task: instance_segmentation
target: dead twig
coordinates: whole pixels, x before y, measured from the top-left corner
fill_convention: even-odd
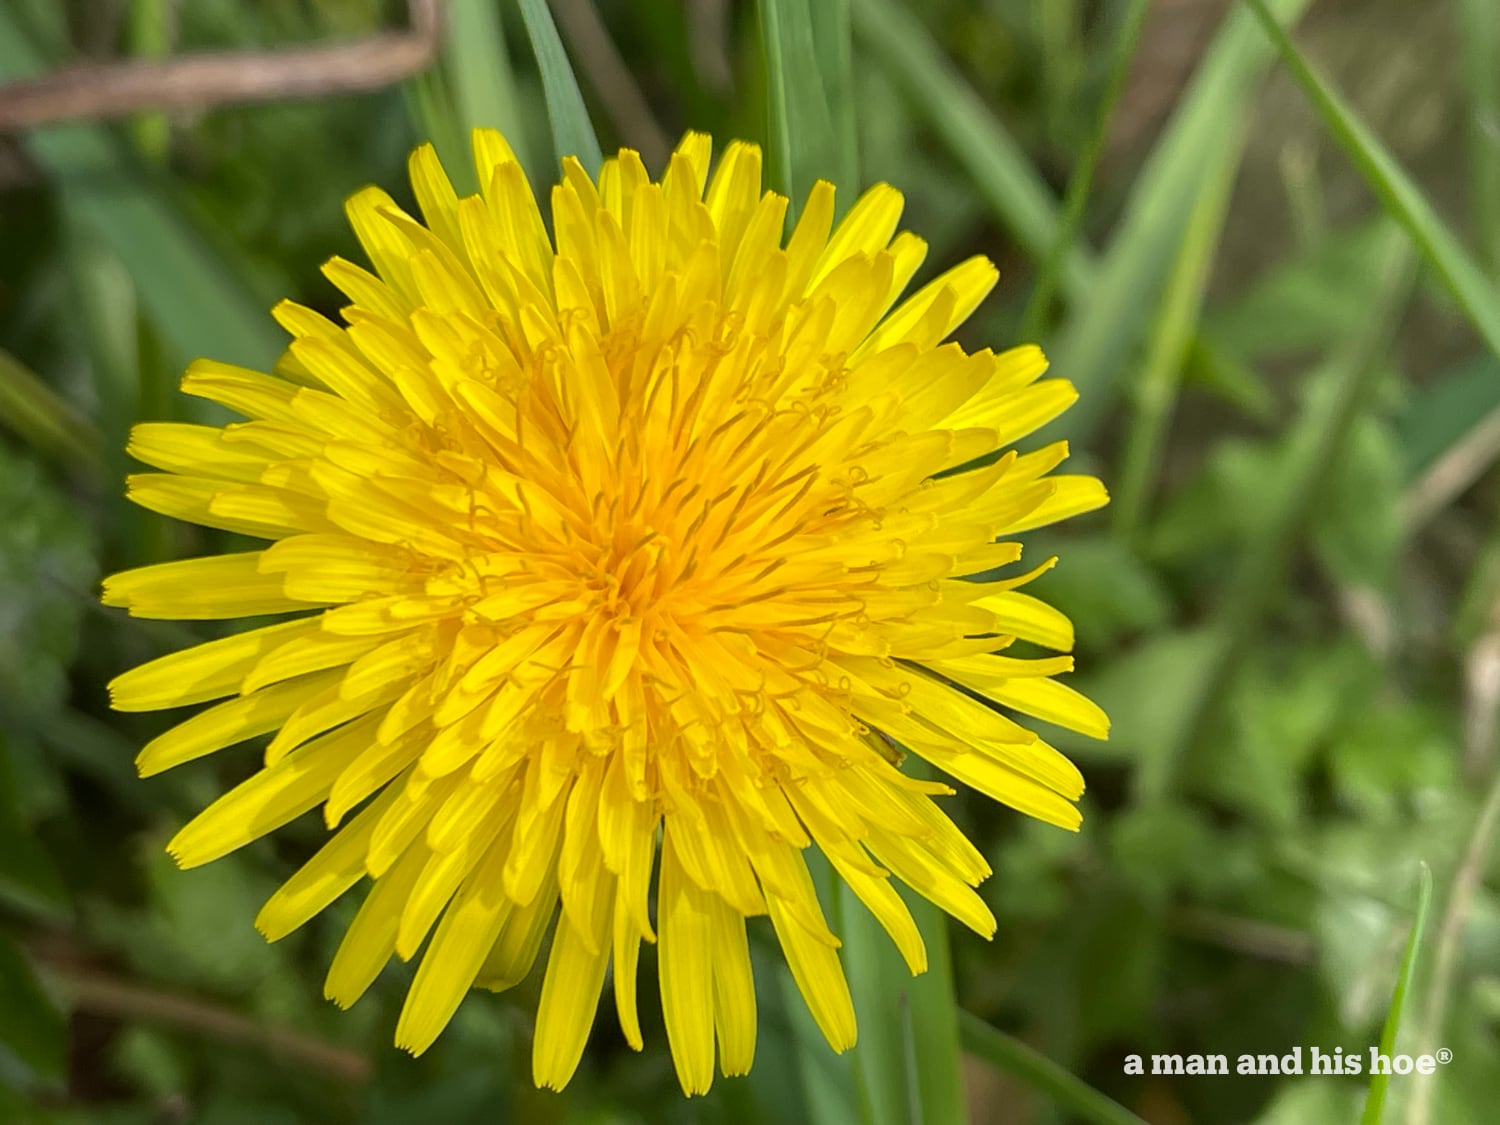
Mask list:
[[[191,996],[164,992],[152,987],[116,979],[95,972],[57,965],[53,968],[77,1009],[106,1016],[164,1024],[223,1042],[258,1046],[272,1055],[295,1061],[331,1077],[360,1085],[370,1080],[373,1070],[370,1060],[358,1052],[285,1027],[262,1022]]]
[[[1464,665],[1464,741],[1463,772],[1471,780],[1480,779],[1487,774],[1495,746],[1497,721],[1500,717],[1500,622],[1492,620],[1489,629],[1476,640],[1467,653]]]
[[[1407,491],[1403,498],[1403,519],[1408,537],[1415,533],[1481,477],[1486,470],[1500,457],[1500,408],[1482,417],[1469,432],[1439,457]]]
[[[276,50],[193,54],[161,61],[71,66],[41,77],[0,85],[0,131],[69,120],[114,118],[145,111],[204,109],[218,105],[298,99],[372,90],[396,83],[427,68],[436,57],[441,39],[443,0],[409,0],[410,30],[382,33],[346,43]]]
[[[1310,933],[1273,923],[1230,915],[1211,909],[1196,907],[1182,907],[1171,911],[1169,925],[1177,933],[1236,952],[1263,959],[1298,966],[1308,966],[1316,960],[1317,943]]]
[[[687,21],[690,59],[700,81],[710,90],[720,95],[727,95],[732,92],[734,83],[733,66],[729,54],[730,23],[729,0],[688,0]]]

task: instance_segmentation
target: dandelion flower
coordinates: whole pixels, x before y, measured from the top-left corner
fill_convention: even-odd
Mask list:
[[[134,711],[212,703],[145,746],[137,763],[146,776],[266,734],[265,766],[185,825],[168,847],[184,867],[215,860],[320,805],[331,836],[269,900],[255,922],[270,941],[284,937],[362,881],[370,885],[328,971],[326,995],[352,1005],[393,957],[420,960],[394,1035],[400,1047],[425,1051],[472,987],[503,990],[526,978],[550,936],[534,1036],[534,1081],[560,1089],[576,1071],[607,976],[625,1040],[641,1048],[636,975],[641,941],[656,942],[666,1035],[685,1092],[751,1068],[757,1020],[746,920],[765,914],[810,1011],[835,1051],[856,1040],[850,993],[803,852],[816,848],[889,933],[914,973],[927,954],[893,877],[987,937],[996,923],[974,888],[990,869],[932,798],[953,790],[903,770],[898,744],[952,778],[1026,814],[1076,829],[1080,772],[1012,714],[1104,737],[1106,716],[1058,679],[1072,658],[995,655],[1017,638],[1064,652],[1073,640],[1066,617],[1019,589],[1051,564],[996,581],[986,576],[1020,558],[1013,535],[1104,504],[1097,479],[1051,473],[1067,455],[1063,442],[945,474],[1034,431],[1077,397],[1034,347],[970,354],[946,340],[996,281],[990,262],[972,258],[897,303],[924,258],[924,242],[897,229],[903,198],[888,185],[870,188],[835,225],[833,187],[819,182],[783,244],[787,199],[762,189],[760,150],[733,143],[709,179],[709,138],[687,135],[657,183],[630,150],[605,163],[596,182],[572,159],[551,194],[552,237],[513,152],[497,132],[476,131],[473,150],[482,194],[459,199],[429,145],[409,162],[420,222],[374,186],[351,197],[346,211],[374,271],[335,257],[323,272],[348,298],[341,325],[290,301],[273,312],[293,340],[273,375],[200,359],[181,386],[246,418],[223,426],[148,422],[134,428],[129,452],[157,470],[129,477],[129,497],[157,513],[270,541],[263,549],[150,565],[108,578],[103,600],[141,618],[283,618],[149,662],[111,683],[114,707]]]

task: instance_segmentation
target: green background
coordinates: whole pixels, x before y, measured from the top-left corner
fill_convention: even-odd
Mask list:
[[[562,56],[535,1],[454,0],[438,66],[386,90],[0,134],[0,1121],[63,1123],[739,1123],[1055,1125],[1082,1122],[1482,1125],[1500,1102],[1500,907],[1493,888],[1500,694],[1500,296],[1500,11],[1491,0],[1266,0],[1296,43],[1274,43],[1250,7],[1221,0],[671,0],[640,4],[555,0]],[[1084,831],[1071,836],[965,794],[952,811],[996,869],[981,891],[1000,923],[992,944],[923,914],[935,970],[914,984],[851,896],[830,892],[861,1020],[861,1046],[839,1059],[821,1043],[768,939],[752,926],[762,1016],[756,1069],[686,1102],[667,1057],[648,950],[641,979],[647,1051],[630,1053],[605,1002],[580,1073],[563,1097],[530,1089],[529,1040],[537,980],[499,997],[476,992],[432,1051],[415,1061],[389,1045],[408,967],[397,966],[348,1014],[321,1000],[321,982],[352,903],[268,947],[250,925],[258,905],[320,840],[312,817],[209,867],[179,873],[161,849],[176,826],[254,766],[247,747],[140,782],[133,753],[170,718],[109,713],[103,686],[114,673],[213,631],[130,619],[96,605],[98,577],[115,569],[219,549],[230,538],[130,509],[121,499],[125,433],[136,419],[216,419],[174,386],[195,355],[266,365],[283,342],[265,310],[286,295],[333,314],[341,301],[316,271],[332,253],[358,256],[340,202],[370,181],[405,199],[405,154],[428,137],[460,177],[472,124],[505,127],[538,187],[552,182],[554,145],[585,151],[591,119],[604,148],[639,147],[651,168],[687,127],[767,144],[773,180],[800,195],[815,176],[894,184],[907,195],[906,225],[932,244],[922,279],[974,252],[994,258],[1003,278],[959,338],[974,348],[1038,339],[1084,400],[1028,446],[1063,435],[1116,497],[1110,509],[1028,538],[1028,555],[1063,557],[1033,588],[1076,620],[1080,686],[1115,720],[1107,745],[1048,731],[1087,773]],[[367,0],[8,0],[0,10],[0,81],[75,62],[304,44],[400,29],[404,6]],[[1431,1081],[1272,1075],[1202,1078],[1124,1074],[1125,1056],[1163,1053],[1360,1052],[1383,1041],[1392,1050],[1453,1052]],[[520,9],[553,49],[539,68]],[[1435,889],[1412,937],[1424,861]]]

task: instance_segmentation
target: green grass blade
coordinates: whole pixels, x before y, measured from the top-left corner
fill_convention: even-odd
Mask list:
[[[821,0],[809,6],[813,35],[835,149],[832,181],[843,190],[843,203],[846,207],[860,186],[857,118],[854,93],[851,0]]]
[[[1122,218],[1086,301],[1076,305],[1052,349],[1054,368],[1078,385],[1082,397],[1064,422],[1067,434],[1075,439],[1091,433],[1112,409],[1113,391],[1151,317],[1196,203],[1212,182],[1248,108],[1255,81],[1273,56],[1247,13],[1235,12],[1225,21],[1135,183]],[[1309,0],[1274,0],[1279,16],[1298,17]],[[1040,440],[1059,435],[1051,426]]]
[[[912,1096],[907,1072],[905,1044],[909,1007],[904,994],[914,981],[882,927],[841,880],[836,889],[839,918],[840,954],[849,982],[858,1022],[859,1040],[852,1053],[863,1125],[910,1125],[912,1118]]]
[[[921,1115],[913,1125],[936,1125],[943,1122],[961,1123],[968,1120],[964,1096],[961,1041],[946,914],[925,900],[908,900],[928,951],[929,967],[924,975],[908,982],[906,995],[909,1013],[903,1038],[907,1058],[906,1079],[917,1086],[915,1101],[921,1108]]]
[[[781,983],[781,997],[797,1059],[808,1120],[819,1125],[878,1125],[869,1115],[858,1072],[861,1046],[840,1054],[834,1053],[810,1012],[791,973],[778,953],[776,971]],[[833,932],[842,935],[846,928],[842,881],[823,855],[810,848],[806,856],[810,875]],[[848,958],[841,950],[841,960],[853,994],[859,980],[850,972]],[[861,1038],[867,1030],[862,1021],[857,1029]]]
[[[1056,293],[1063,264],[1079,235],[1095,171],[1104,148],[1116,105],[1130,67],[1149,6],[1149,0],[1130,0],[1130,5],[1122,19],[1111,60],[1110,69],[1097,111],[1093,130],[1072,172],[1065,195],[1060,229],[1044,260],[1022,317],[1019,337],[1024,340],[1040,340]]]
[[[520,8],[541,75],[556,157],[576,156],[590,175],[597,175],[602,162],[602,153],[575,75],[545,0],[520,0]]]
[[[95,471],[101,466],[100,437],[92,425],[12,355],[0,348],[0,420],[38,451],[55,458],[64,465]]]
[[[1425,262],[1449,289],[1463,314],[1492,354],[1500,358],[1500,294],[1480,267],[1467,253],[1402,167],[1330,83],[1303,56],[1262,0],[1245,0],[1336,140],[1344,148],[1386,209],[1406,229]],[[1451,461],[1444,455],[1442,472],[1419,485],[1420,500],[1410,506],[1408,523],[1414,528],[1469,484],[1495,459],[1495,442],[1490,435],[1500,423],[1500,409],[1474,414],[1450,443]],[[1492,248],[1496,237],[1493,224],[1500,221],[1500,196],[1482,177],[1499,174],[1490,165],[1500,159],[1500,148],[1486,130],[1494,109],[1493,87],[1500,82],[1492,70],[1476,85],[1471,80],[1471,94],[1475,99],[1477,145],[1486,149],[1476,166],[1475,196],[1481,249]],[[1494,57],[1493,33],[1488,44],[1471,44],[1465,47],[1468,71]],[[1483,9],[1468,27],[1482,37],[1485,19],[1497,22],[1493,5],[1477,0],[1469,8]]]
[[[1058,241],[1062,227],[1057,201],[1039,172],[997,118],[944,57],[921,22],[898,0],[853,0],[854,29],[860,43],[876,64],[885,69],[962,167],[1003,228],[1034,258],[1041,261]],[[1088,290],[1092,274],[1090,259],[1075,243],[1063,259],[1059,285],[1069,298],[1080,297]]]
[[[768,89],[769,174],[773,184],[792,201],[788,218],[794,220],[809,189],[818,178],[827,179],[839,186],[852,186],[852,180],[840,183],[842,146],[837,141],[826,93],[810,0],[760,0],[758,7]],[[825,22],[834,17],[824,14]]]
[[[946,913],[918,895],[904,894],[927,951],[928,971],[913,979],[887,935],[865,911],[883,944],[885,1004],[894,1006],[901,1053],[890,1052],[878,1060],[879,1065],[904,1076],[910,1125],[939,1125],[950,1122],[960,1125],[968,1120],[963,1081],[959,1023]],[[916,777],[932,780],[936,772],[909,754],[905,769]]]
[[[495,128],[504,134],[524,169],[534,174],[540,170],[534,162],[504,36],[504,28],[496,0],[469,0],[449,6],[446,61],[457,114],[465,135],[478,126]]]
[[[168,197],[154,188],[134,159],[103,130],[89,125],[39,129],[26,136],[26,147],[57,181],[65,208],[85,222],[123,263],[137,283],[142,303],[162,337],[182,362],[204,355],[251,366],[268,367],[282,348],[281,333],[239,277],[216,255],[192,224]],[[0,6],[0,80],[25,77],[43,70],[47,64],[11,11]]]
[[[968,1012],[960,1012],[959,1023],[963,1047],[970,1053],[1046,1096],[1060,1109],[1066,1110],[1074,1119],[1093,1125],[1148,1125],[1141,1118],[1098,1091],[1029,1045],[1002,1032]]]
[[[819,1125],[866,1125],[857,1097],[850,1054],[837,1055],[828,1046],[806,1006],[789,970],[781,967],[777,971],[796,1049],[797,1069],[802,1088],[801,1102],[805,1107],[808,1120]]]
[[[1128,542],[1139,530],[1203,301],[1228,210],[1242,144],[1236,143],[1224,152],[1221,164],[1194,208],[1178,254],[1170,273],[1160,313],[1145,353],[1145,359],[1133,388],[1134,419],[1127,428],[1120,480],[1110,507],[1116,533]]]
[[[846,885],[838,884],[842,953],[859,1022],[859,1042],[853,1053],[866,1125],[927,1125],[966,1121],[953,979],[945,915],[929,903],[909,895],[905,897],[926,943],[929,962],[927,972],[914,978],[883,928]]]
[[[469,154],[469,137],[460,120],[451,89],[443,68],[433,67],[409,80],[404,87],[409,109],[414,119],[418,134],[432,143],[455,188],[460,195],[473,194],[478,185]]]
[[[1222,341],[1212,335],[1201,333],[1190,343],[1186,360],[1185,382],[1196,385],[1217,396],[1257,423],[1270,423],[1276,417],[1277,403],[1267,381],[1224,346]]]
[[[1415,183],[1326,78],[1322,76],[1296,48],[1276,16],[1262,0],[1245,0],[1331,133],[1352,160],[1386,209],[1408,232],[1428,266],[1443,280],[1468,320],[1493,354],[1500,356],[1500,295],[1452,234]]]
[[[1491,0],[1458,0],[1464,77],[1470,103],[1468,125],[1469,181],[1474,237],[1480,259],[1492,278],[1500,274],[1500,7]]]
[[[1398,974],[1389,1011],[1383,1027],[1380,1042],[1380,1053],[1389,1057],[1395,1053],[1396,1042],[1417,965],[1430,912],[1432,895],[1432,876],[1429,867],[1424,862],[1420,868],[1418,904]],[[1371,1077],[1360,1125],[1381,1125],[1390,1079],[1389,1073],[1376,1073]]]

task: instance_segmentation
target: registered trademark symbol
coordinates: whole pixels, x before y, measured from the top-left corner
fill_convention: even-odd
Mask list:
[[[1445,1047],[1438,1049],[1435,1053],[1435,1057],[1438,1063],[1443,1064],[1449,1063],[1453,1057],[1453,1052],[1449,1049]]]

